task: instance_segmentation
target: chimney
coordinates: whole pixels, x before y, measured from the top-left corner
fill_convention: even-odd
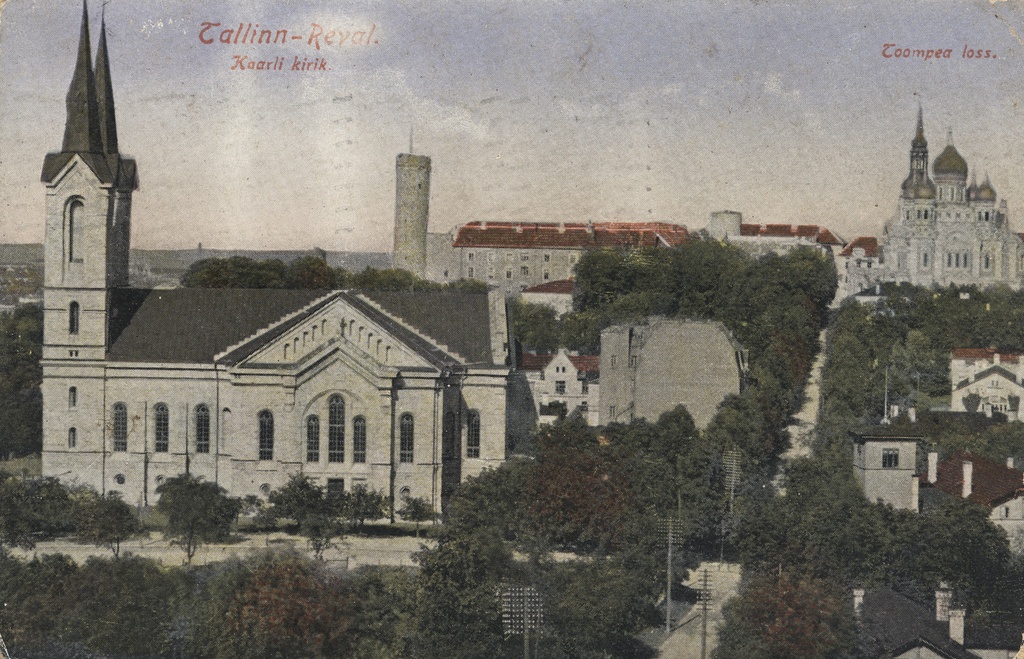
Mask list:
[[[966,498],[970,496],[973,490],[973,462],[964,460],[962,463],[963,476],[962,497]]]
[[[853,589],[853,599],[854,613],[856,618],[860,619],[862,613],[865,590],[861,588]]]
[[[919,493],[920,484],[919,481],[919,476],[913,475],[911,482],[911,504],[910,509],[916,512],[920,512]]]
[[[952,595],[946,583],[940,582],[939,587],[935,592],[936,614],[936,620],[940,622],[945,622],[949,620]]]
[[[965,609],[951,609],[949,613],[949,635],[951,640],[963,646],[964,642],[964,633]]]
[[[994,352],[993,357],[993,363],[997,365],[1001,364],[1000,363],[1000,355],[998,352]]]
[[[1011,469],[1015,468],[1014,467],[1014,458],[1015,457],[1011,456],[1006,458],[1006,466]]]
[[[907,411],[909,420],[912,424],[917,422],[916,407],[911,406],[913,407],[909,407]]]
[[[938,452],[928,452],[928,468],[927,483],[934,484],[937,479]]]

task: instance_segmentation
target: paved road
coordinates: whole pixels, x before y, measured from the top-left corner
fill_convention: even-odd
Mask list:
[[[703,572],[706,568],[710,577],[709,583],[712,594],[708,618],[706,656],[710,657],[712,650],[716,647],[718,631],[722,621],[722,608],[724,603],[737,593],[741,574],[738,564],[707,562],[691,572],[688,587],[699,589]],[[702,645],[702,616],[699,604],[677,625],[673,632],[661,645],[659,655],[660,659],[701,659]]]

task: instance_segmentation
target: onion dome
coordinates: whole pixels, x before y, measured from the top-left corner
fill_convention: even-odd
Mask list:
[[[990,201],[994,202],[996,199],[996,193],[987,175],[986,174],[985,181],[978,188],[976,195],[971,196],[971,200]]]
[[[976,178],[973,174],[971,178],[971,183],[967,191],[968,196],[968,200],[977,200],[979,192],[979,187],[976,182]]]
[[[968,170],[967,163],[952,144],[952,133],[950,130],[949,137],[949,143],[945,148],[933,162],[933,173],[936,178],[954,178],[966,181]]]
[[[902,183],[902,197],[908,199],[934,199],[936,196],[936,187],[930,178],[924,177],[917,177],[912,174]]]

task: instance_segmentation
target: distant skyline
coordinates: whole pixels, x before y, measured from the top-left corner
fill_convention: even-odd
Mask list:
[[[932,160],[946,146],[947,131],[979,180],[988,174],[1017,231],[1024,231],[1024,3],[977,1],[764,3],[721,0],[674,2],[401,2],[187,2],[111,0],[105,8],[121,151],[138,160],[141,186],[134,198],[132,244],[139,248],[306,249],[391,251],[395,155],[409,149],[433,157],[430,230],[438,232],[468,221],[670,221],[699,230],[715,210],[738,210],[749,223],[822,223],[846,239],[878,234],[894,212],[920,103]],[[82,9],[79,1],[7,0],[0,22],[0,242],[41,242],[45,187],[38,181],[44,154],[59,150]],[[277,43],[220,43],[221,32],[239,27],[257,41],[254,25],[280,35]],[[913,49],[948,49],[949,59],[883,57],[884,44]],[[101,1],[90,3],[93,53],[99,36]],[[232,70],[233,63],[270,62],[283,70]],[[988,51],[996,57],[964,59],[965,48]],[[305,60],[318,69],[326,70],[292,71]]]

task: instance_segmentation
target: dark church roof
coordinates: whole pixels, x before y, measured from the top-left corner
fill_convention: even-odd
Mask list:
[[[458,361],[433,343],[446,347],[470,364],[492,364],[487,294],[452,291],[416,292],[370,292],[358,294],[344,291],[273,289],[217,289],[184,288],[169,290],[121,289],[112,290],[110,329],[111,343],[106,359],[117,362],[176,363],[209,363],[231,346],[239,346],[223,358],[224,363],[237,363],[286,331],[295,323],[338,297],[368,316],[439,369],[454,364]],[[319,299],[323,302],[260,336],[255,336],[286,317],[302,310]],[[416,328],[413,332],[400,323]],[[429,342],[415,332],[429,337]]]
[[[111,292],[111,345],[107,355],[108,361],[123,362],[194,363],[212,362],[217,354],[325,295],[326,291],[258,289],[214,289],[185,288],[170,290],[116,289]]]

